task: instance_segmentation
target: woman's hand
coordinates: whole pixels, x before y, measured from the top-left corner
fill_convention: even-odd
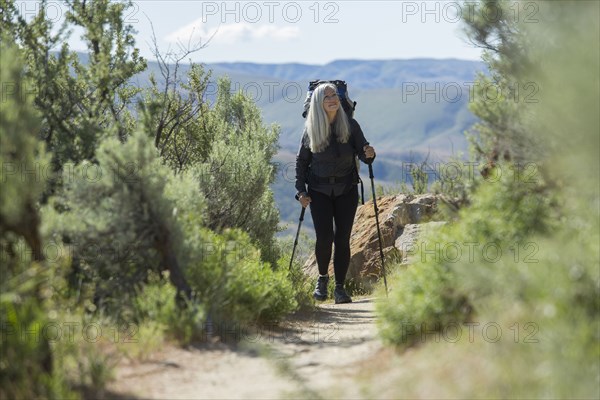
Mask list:
[[[374,148],[369,145],[365,145],[363,149],[366,158],[369,159],[373,159],[375,156],[375,152]]]
[[[306,208],[308,205],[312,200],[307,194],[303,193],[298,196],[298,198],[303,208]]]

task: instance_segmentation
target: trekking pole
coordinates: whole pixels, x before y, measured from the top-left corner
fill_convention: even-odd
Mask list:
[[[301,227],[304,217],[306,208],[302,207],[301,213],[300,214],[298,227],[293,246],[292,256],[291,254],[289,269],[291,270],[295,252]]]
[[[371,181],[373,200],[374,209],[376,222],[380,253],[381,261],[381,268],[384,281],[386,296],[388,296],[388,289],[384,261],[384,255],[383,251],[381,234],[379,224],[378,213],[378,209],[376,201],[376,195],[375,190],[373,169],[372,164],[372,160],[368,164],[369,172],[369,176]]]

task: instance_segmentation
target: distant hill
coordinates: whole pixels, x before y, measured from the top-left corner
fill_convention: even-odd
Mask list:
[[[342,60],[334,61],[324,65],[314,65],[293,63],[281,64],[231,63],[218,63],[210,64],[211,68],[220,73],[251,75],[261,78],[274,78],[284,81],[295,81],[303,83],[315,79],[332,79],[340,77],[350,83],[356,89],[382,89],[401,88],[404,82],[437,82],[471,81],[477,71],[482,70],[483,64],[479,62],[451,59],[444,60],[428,59],[410,59],[408,60]]]

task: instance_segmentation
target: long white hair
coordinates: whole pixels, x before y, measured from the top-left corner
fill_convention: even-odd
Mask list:
[[[326,89],[331,89],[337,93],[337,89],[335,85],[331,83],[324,83],[317,86],[312,95],[310,102],[310,106],[305,123],[305,131],[308,136],[311,152],[316,153],[323,151],[329,144],[331,132],[328,117],[323,107],[324,98]],[[347,143],[350,136],[349,121],[340,101],[340,106],[337,112],[334,122],[335,132],[334,132],[336,140],[340,143]]]

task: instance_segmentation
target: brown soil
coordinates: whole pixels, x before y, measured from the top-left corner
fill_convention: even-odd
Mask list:
[[[358,379],[362,364],[368,364],[370,369],[375,368],[376,354],[383,350],[376,333],[373,299],[356,299],[354,303],[341,305],[328,303],[320,305],[314,314],[289,321],[276,329],[261,328],[250,331],[229,330],[221,333],[226,339],[242,339],[233,344],[213,343],[184,349],[169,345],[142,362],[124,360],[116,367],[116,379],[108,386],[108,392],[120,397],[164,399],[269,399],[292,398],[358,398],[369,397]]]

